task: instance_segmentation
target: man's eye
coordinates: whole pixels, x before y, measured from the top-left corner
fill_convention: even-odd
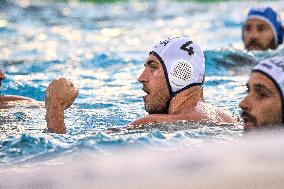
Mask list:
[[[262,25],[261,25],[257,27],[258,29],[258,31],[263,32],[265,29],[266,28]]]
[[[247,26],[247,24],[244,28],[245,31],[251,31],[251,26]]]
[[[268,96],[266,93],[259,93],[258,92],[257,97],[258,100],[262,100]]]
[[[153,69],[157,69],[157,65],[152,63],[151,62],[150,67]]]

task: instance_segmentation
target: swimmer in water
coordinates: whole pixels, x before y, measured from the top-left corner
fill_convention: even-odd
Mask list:
[[[204,102],[203,89],[205,66],[205,60],[203,52],[198,44],[187,38],[175,38],[162,41],[156,45],[150,53],[146,61],[144,70],[137,80],[143,85],[142,89],[146,94],[144,97],[145,108],[149,115],[134,121],[130,124],[130,128],[136,128],[142,125],[155,122],[173,122],[181,120],[192,121],[207,121],[217,123],[236,123],[236,120],[227,113],[219,109],[212,107]],[[62,78],[51,83],[46,91],[46,106],[47,112],[46,117],[48,129],[53,132],[58,133],[65,133],[66,129],[64,122],[64,109],[70,106],[78,94],[78,91],[71,82]]]
[[[247,83],[248,94],[241,102],[239,106],[242,110],[241,116],[243,120],[244,128],[245,131],[258,129],[259,128],[273,128],[284,124],[284,57],[275,57],[262,61],[255,66],[252,71],[249,79]]]
[[[283,43],[283,27],[281,24],[280,16],[270,7],[264,8],[251,9],[248,14],[247,19],[243,26],[242,31],[242,37],[245,47],[248,51],[255,50],[259,50],[276,49],[279,45]]]
[[[6,103],[14,101],[20,101],[25,100],[29,101],[34,100],[26,97],[21,96],[9,95],[0,95],[0,107],[6,106],[5,105]],[[1,69],[0,70],[0,89],[2,85],[2,82],[5,78],[5,76]]]

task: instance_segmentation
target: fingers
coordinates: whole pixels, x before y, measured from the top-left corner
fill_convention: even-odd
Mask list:
[[[59,78],[57,79],[56,79],[51,82],[46,90],[46,96],[45,103],[46,101],[46,106],[52,106],[59,105],[64,109],[65,109],[71,106],[78,94],[79,90],[79,89],[74,86],[74,83],[64,78]]]
[[[64,78],[57,78],[59,79],[55,79],[49,84],[48,88],[55,88],[53,89],[62,88],[75,88],[73,83],[70,81]]]

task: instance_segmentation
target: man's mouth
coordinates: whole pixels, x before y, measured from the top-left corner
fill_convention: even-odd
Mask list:
[[[246,130],[250,130],[254,128],[255,127],[253,122],[248,121],[244,121],[243,125],[244,127],[245,132]]]
[[[149,95],[150,94],[149,90],[147,90],[144,86],[142,89],[145,93],[145,95],[143,97],[145,103],[146,103],[146,99]]]
[[[252,40],[254,41],[250,41],[246,46],[246,49],[251,50],[262,50],[263,49],[262,44],[261,45],[258,41]]]
[[[256,127],[256,119],[248,113],[247,112],[243,112],[242,111],[241,116],[243,120],[243,124],[245,132],[247,130],[248,130],[252,129]]]
[[[251,45],[246,48],[249,50],[261,50],[263,49],[258,46],[252,45]]]
[[[148,90],[144,87],[141,89],[147,94],[145,95],[149,95],[150,94],[149,90]]]

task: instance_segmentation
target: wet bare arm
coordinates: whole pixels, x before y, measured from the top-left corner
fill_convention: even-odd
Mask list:
[[[1,94],[0,99],[0,103],[5,103],[11,101],[16,101],[25,100],[32,101],[33,99],[21,96],[8,95],[4,95],[2,96]]]
[[[50,132],[59,133],[57,134],[62,134],[66,133],[66,129],[64,121],[64,108],[61,107],[57,105],[52,106],[51,104],[46,110],[46,117],[47,127]]]
[[[132,122],[130,125],[134,128],[138,127],[139,125],[143,125],[151,123],[157,123],[172,122],[184,120],[191,121],[208,121],[208,117],[204,115],[195,113],[193,112],[191,115],[187,114],[154,114],[146,116],[142,118],[140,118]]]
[[[216,111],[214,115],[208,114],[207,112],[203,111],[196,111],[193,109],[185,113],[175,114],[152,114],[138,119],[134,121],[130,124],[132,129],[136,129],[139,125],[143,125],[151,123],[157,123],[172,122],[185,120],[186,121],[207,121],[219,123],[223,123],[234,124],[238,122],[232,117],[224,112],[218,110],[214,110]]]
[[[24,100],[33,101],[33,99],[21,96],[11,95],[0,95],[0,104],[1,104],[13,101],[19,101]],[[0,88],[2,85],[2,80],[6,79],[5,78],[5,76],[1,69],[0,70]]]
[[[64,121],[64,110],[71,106],[78,94],[78,89],[74,87],[73,83],[63,78],[59,78],[59,79],[54,80],[51,82],[46,90],[45,102],[47,127],[49,131],[54,132],[59,134],[63,134],[66,133],[66,129]]]

